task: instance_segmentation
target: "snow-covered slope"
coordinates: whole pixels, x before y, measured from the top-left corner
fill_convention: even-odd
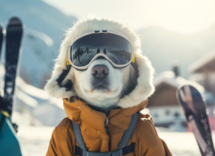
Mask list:
[[[152,62],[152,64],[155,68],[156,73],[160,74],[164,71],[171,70],[173,65],[177,61],[181,69],[180,72],[181,76],[187,78],[189,74],[188,67],[190,65],[198,59],[199,59],[210,53],[211,50],[215,49],[214,40],[215,42],[215,24],[208,29],[198,33],[186,35],[175,33],[177,32],[172,32],[156,26],[153,26],[139,30],[137,33],[141,37],[143,54],[149,57]]]
[[[47,152],[51,136],[54,129],[54,127],[25,127],[21,126],[19,129],[18,136],[18,140],[19,140],[23,156],[44,156]],[[161,130],[157,128],[159,137],[165,141],[167,145],[173,156],[201,156],[199,149],[194,136],[193,134],[188,132],[184,133],[177,132],[173,132],[159,131]],[[215,141],[215,136],[213,132],[213,141]]]
[[[66,115],[63,109],[63,104],[61,99],[57,99],[49,96],[44,90],[37,88],[26,83],[19,77],[18,77],[16,81],[17,87],[16,97],[17,96],[15,111],[24,114],[24,117],[21,117],[19,122],[18,120],[19,124],[23,125],[22,123],[26,120],[25,118],[29,116],[29,118],[33,118],[27,123],[30,125],[38,125],[53,126],[57,126],[60,122]],[[15,119],[15,118],[16,117],[12,118]]]
[[[0,21],[5,27],[9,18],[13,16],[17,16],[21,19],[25,26],[24,38],[23,43],[23,51],[21,59],[21,76],[27,81],[37,87],[42,88],[46,80],[51,73],[53,67],[54,61],[53,61],[57,56],[60,43],[63,38],[64,32],[67,28],[72,26],[74,21],[76,21],[76,18],[72,16],[68,16],[64,14],[55,8],[39,0],[0,0]]]
[[[66,115],[63,109],[63,104],[61,99],[57,99],[49,96],[44,90],[40,89],[26,83],[22,78],[18,77],[17,76],[16,83],[16,87],[15,100],[13,108],[12,121],[18,124],[19,125],[23,125],[42,126],[40,125],[49,126],[54,126],[58,125],[63,118],[67,116]],[[0,69],[0,88],[3,88],[4,84],[3,80],[4,78],[4,74],[5,72],[3,67],[1,64]]]

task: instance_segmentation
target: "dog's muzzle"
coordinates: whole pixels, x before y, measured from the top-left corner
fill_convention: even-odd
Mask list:
[[[104,79],[108,76],[109,72],[109,70],[107,66],[105,65],[97,65],[93,67],[91,73],[93,77],[94,78],[99,80],[103,80]]]

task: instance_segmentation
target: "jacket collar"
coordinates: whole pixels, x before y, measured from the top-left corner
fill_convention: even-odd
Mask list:
[[[131,118],[133,114],[140,111],[145,108],[148,102],[148,100],[145,101],[136,106],[130,108],[124,109],[120,108],[118,109],[114,109],[110,110],[110,112],[108,116],[103,112],[97,111],[93,109],[84,101],[77,98],[70,98],[70,100],[64,99],[63,100],[64,104],[64,108],[68,118],[73,121],[79,124],[82,130],[86,127],[90,127],[96,130],[98,130],[104,134],[106,134],[105,128],[104,125],[107,119],[108,119],[108,128],[111,134],[112,133],[116,133],[124,131],[127,129],[130,123]]]

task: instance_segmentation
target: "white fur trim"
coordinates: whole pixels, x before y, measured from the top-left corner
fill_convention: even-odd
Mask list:
[[[60,52],[55,64],[54,70],[51,79],[46,83],[45,89],[50,95],[59,98],[68,98],[76,94],[72,91],[66,91],[66,89],[59,86],[56,80],[57,80],[59,76],[66,67],[67,51],[70,45],[76,38],[82,34],[90,31],[99,30],[106,30],[117,31],[123,34],[130,40],[133,47],[134,52],[136,56],[136,62],[138,65],[139,74],[138,83],[134,90],[128,95],[122,98],[117,105],[124,108],[132,107],[137,105],[148,98],[154,91],[153,80],[154,70],[152,67],[150,62],[147,57],[141,55],[140,44],[140,39],[134,31],[127,26],[120,23],[116,21],[110,19],[102,18],[101,19],[93,17],[90,17],[83,19],[76,22],[73,27],[67,30],[65,39],[63,41],[60,48]]]
[[[138,68],[139,76],[137,80],[137,85],[133,91],[128,95],[122,98],[117,104],[119,106],[123,108],[127,108],[135,106],[146,100],[147,98],[153,94],[155,89],[154,90],[153,79],[154,73],[154,69],[151,64],[151,63],[148,58],[139,54],[136,54],[136,57],[135,57]]]
[[[67,56],[67,51],[71,43],[80,35],[90,31],[99,30],[106,30],[117,31],[121,33],[127,37],[130,41],[133,46],[135,52],[137,52],[140,47],[141,44],[140,39],[134,31],[127,26],[121,23],[111,19],[101,18],[91,17],[87,17],[87,18],[80,20],[79,20],[75,23],[73,27],[69,28],[66,33],[66,36],[62,43],[60,48],[60,52],[56,63],[64,67],[65,69],[66,65],[65,63]]]
[[[72,96],[74,96],[74,92],[72,91],[66,91],[66,88],[60,87],[57,81],[55,80],[57,80],[64,69],[60,66],[55,66],[55,70],[53,72],[50,80],[48,80],[48,81],[44,88],[46,92],[47,91],[51,96],[58,98],[68,98]],[[64,81],[66,81],[65,79]]]

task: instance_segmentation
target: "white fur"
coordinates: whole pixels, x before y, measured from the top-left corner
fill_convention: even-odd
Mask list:
[[[155,89],[154,88],[153,81],[154,69],[151,64],[151,63],[148,58],[139,54],[136,54],[136,62],[138,66],[139,76],[137,80],[137,85],[133,91],[128,95],[122,98],[117,104],[119,106],[123,108],[127,108],[135,106],[146,100],[147,98],[153,94]]]
[[[114,104],[119,101],[121,95],[121,91],[123,87],[123,74],[121,70],[119,69],[113,68],[113,67],[107,60],[103,59],[99,59],[92,62],[86,71],[81,72],[79,76],[79,83],[80,91],[76,91],[78,96],[80,97],[89,103],[96,106],[103,107],[108,107]],[[107,94],[107,92],[103,92],[100,90],[92,90],[93,87],[91,82],[94,78],[92,76],[91,72],[92,68],[96,65],[102,65],[100,64],[108,66],[109,72],[109,73],[106,79],[108,79],[109,83],[108,87],[109,91]]]
[[[51,79],[48,80],[47,84],[46,84],[44,89],[52,96],[58,98],[67,98],[73,96],[74,96],[74,92],[72,91],[66,91],[66,89],[62,87],[59,86],[56,80],[57,80],[59,76],[62,72],[64,68],[60,67],[62,66],[57,65],[56,64],[55,69],[52,73],[52,75]],[[71,73],[67,74],[70,75],[70,74]]]
[[[133,107],[139,104],[153,94],[154,90],[153,81],[154,70],[150,62],[146,56],[142,56],[140,46],[140,39],[133,30],[126,26],[116,21],[104,18],[99,19],[94,17],[89,17],[82,20],[77,21],[72,28],[68,29],[66,36],[61,45],[59,55],[56,61],[55,67],[50,80],[46,83],[45,90],[51,95],[60,98],[68,98],[76,94],[72,91],[66,91],[64,88],[60,88],[57,83],[56,80],[64,69],[66,68],[67,51],[72,41],[80,35],[89,31],[100,30],[106,30],[117,31],[125,35],[131,42],[136,57],[136,62],[138,66],[139,75],[138,79],[138,83],[134,90],[128,95],[122,98],[117,104],[119,106],[123,108]],[[66,79],[71,78],[73,73],[71,72]]]

